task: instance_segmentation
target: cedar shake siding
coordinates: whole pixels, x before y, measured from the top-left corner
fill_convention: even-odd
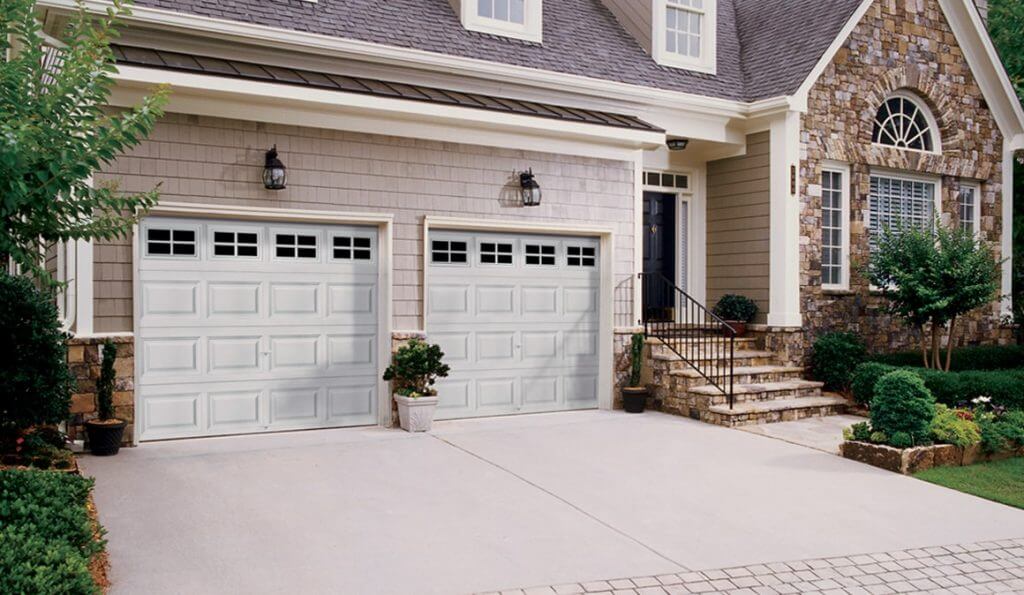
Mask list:
[[[162,117],[151,137],[96,177],[100,181],[120,180],[121,188],[129,192],[144,191],[161,184],[161,200],[238,206],[393,214],[393,325],[396,330],[422,329],[423,217],[427,215],[562,225],[612,225],[615,230],[615,285],[627,283],[633,272],[634,165],[628,162],[319,129],[175,114]],[[96,327],[97,332],[132,331],[131,240],[98,244],[95,257]],[[267,191],[261,181],[264,153],[275,142],[288,171],[288,189]],[[532,167],[544,193],[541,207],[522,208],[516,172]],[[616,319],[631,320],[632,313],[618,311]],[[628,302],[616,302],[617,309],[630,307]]]
[[[707,305],[712,307],[722,295],[732,293],[745,295],[757,303],[759,310],[756,322],[764,322],[767,316],[769,293],[769,134],[765,132],[747,136],[747,155],[708,162],[707,172]]]

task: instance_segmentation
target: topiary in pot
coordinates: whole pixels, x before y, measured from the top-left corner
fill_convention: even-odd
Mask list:
[[[116,455],[119,451],[126,423],[114,417],[113,392],[116,375],[114,368],[117,356],[117,345],[107,339],[102,345],[102,359],[100,375],[96,384],[96,400],[98,417],[85,423],[91,452],[98,456]]]
[[[428,344],[418,339],[412,339],[396,351],[392,358],[392,364],[386,369],[383,379],[392,383],[392,391],[398,406],[401,427],[407,431],[418,432],[429,430],[439,400],[433,387],[438,377],[447,377],[450,370],[449,366],[443,363],[444,354],[438,345]]]
[[[645,337],[643,333],[636,333],[632,335],[630,347],[630,376],[627,386],[622,388],[623,408],[627,413],[642,413],[645,409],[647,399],[649,395],[648,389],[641,385],[641,378],[643,354]]]
[[[935,416],[935,400],[918,375],[906,370],[896,370],[882,377],[875,386],[875,395],[871,403],[871,426],[873,430],[884,433],[889,439],[889,444],[901,448],[929,443],[931,423]]]
[[[714,314],[728,323],[736,333],[736,336],[743,336],[746,331],[746,325],[752,322],[758,311],[757,305],[751,299],[741,295],[727,294],[721,297],[712,309]]]

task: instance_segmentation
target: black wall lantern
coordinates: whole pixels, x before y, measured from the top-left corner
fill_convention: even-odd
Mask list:
[[[278,155],[275,144],[265,155],[265,167],[263,173],[263,182],[266,188],[272,190],[278,190],[286,188],[286,167],[278,157]]]
[[[539,185],[535,179],[531,169],[520,173],[520,180],[523,205],[528,207],[533,206],[539,206],[541,202],[542,193]]]
[[[683,138],[675,138],[666,140],[666,145],[670,151],[681,151],[686,149],[689,143],[689,139]]]

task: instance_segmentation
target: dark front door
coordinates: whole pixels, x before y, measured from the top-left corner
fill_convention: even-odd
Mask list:
[[[671,283],[675,283],[675,215],[676,195],[667,193],[645,192],[643,198],[643,271],[656,279],[661,275]],[[648,320],[674,320],[674,292],[668,290],[668,283],[652,280],[648,276],[648,283],[644,293],[644,307],[645,315]]]

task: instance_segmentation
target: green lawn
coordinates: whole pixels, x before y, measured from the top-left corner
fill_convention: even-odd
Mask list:
[[[929,482],[1012,506],[1024,509],[1024,458],[1019,457],[1001,461],[977,464],[964,467],[945,467],[935,468],[917,473],[915,477]]]

